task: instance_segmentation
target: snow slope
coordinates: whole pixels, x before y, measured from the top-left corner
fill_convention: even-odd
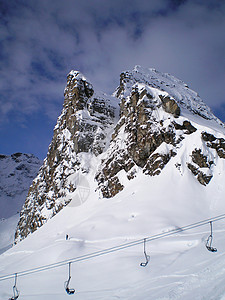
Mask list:
[[[16,226],[19,220],[19,213],[25,201],[28,191],[30,185],[37,174],[42,162],[38,158],[31,154],[15,153],[9,156],[5,155],[0,155],[0,253],[2,253],[11,247],[14,241],[14,237]]]
[[[19,214],[17,214],[5,219],[4,218],[0,220],[0,254],[11,248],[14,242],[14,237],[16,226],[19,220]]]
[[[225,213],[225,204],[223,200],[225,191],[223,179],[219,171],[215,176],[217,187],[215,196],[215,185],[210,182],[208,186],[201,186],[187,170],[180,177],[178,169],[167,167],[160,176],[150,177],[146,176],[140,171],[133,181],[127,181],[125,189],[113,198],[109,200],[99,198],[97,193],[93,192],[96,184],[91,178],[91,173],[88,178],[91,192],[87,200],[80,206],[73,206],[73,201],[52,219],[38,230],[17,245],[0,256],[0,276],[22,271],[62,261],[160,233],[166,232]],[[143,246],[142,244],[116,252],[72,264],[72,277],[70,286],[76,289],[76,299],[175,299],[225,299],[224,277],[225,273],[225,220],[213,223],[214,235],[213,245],[218,248],[218,252],[214,253],[207,251],[204,244],[210,232],[209,224],[191,230],[178,233],[170,237],[152,241],[146,244],[146,249],[151,258],[150,263],[144,268],[139,265],[144,261]],[[68,276],[68,264],[57,268],[24,276],[18,277],[18,287],[21,299],[65,299],[69,296],[65,293],[64,284]],[[6,299],[12,295],[13,278],[0,282],[0,299]],[[173,157],[169,163],[173,165],[178,157]],[[222,172],[225,166],[223,160],[219,168]],[[64,239],[67,233],[70,239]]]

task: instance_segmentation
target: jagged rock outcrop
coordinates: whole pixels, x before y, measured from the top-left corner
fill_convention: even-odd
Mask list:
[[[204,142],[205,148],[205,152],[208,151],[205,155],[203,154],[201,149],[194,149],[191,154],[192,162],[187,163],[188,168],[190,169],[193,174],[202,185],[206,185],[209,183],[213,176],[213,168],[215,164],[215,157],[216,159],[215,152],[210,158],[209,152],[210,154],[210,148],[215,150],[219,158],[225,159],[225,139],[223,138],[217,138],[212,134],[206,132],[202,132],[201,135]]]
[[[206,132],[202,132],[202,138],[206,143],[207,147],[214,149],[215,149],[219,157],[225,159],[225,139],[223,138],[217,138],[212,134],[210,134]]]
[[[107,153],[107,157],[102,163],[96,178],[99,183],[100,188],[104,197],[108,198],[113,196],[122,190],[123,186],[118,177],[118,173],[123,170],[127,173],[127,177],[131,178],[131,172],[134,176],[134,170],[138,167],[142,168],[144,173],[152,176],[158,175],[172,156],[176,155],[176,144],[179,143],[179,135],[176,135],[175,127],[171,120],[165,127],[163,120],[158,120],[157,115],[164,116],[164,105],[161,100],[161,95],[154,95],[148,87],[134,85],[130,95],[125,98],[122,96],[120,108],[120,120],[116,127],[110,147]],[[163,144],[166,151],[155,152]],[[121,83],[121,87],[125,86],[123,80],[127,80],[123,75]],[[122,137],[124,137],[122,147],[118,147]],[[120,91],[125,90],[125,88],[119,88]],[[174,111],[170,113],[174,116]]]
[[[144,173],[151,176],[159,175],[171,158],[176,156],[180,144],[186,135],[191,135],[197,131],[190,121],[180,117],[181,113],[181,107],[189,110],[203,116],[204,119],[212,119],[220,123],[212,114],[196,93],[187,89],[186,85],[168,74],[161,74],[154,70],[144,73],[142,68],[136,66],[135,70],[122,73],[120,79],[120,85],[114,94],[121,99],[120,109],[120,119],[113,134],[113,138],[105,159],[103,160],[96,176],[99,186],[104,197],[108,198],[113,196],[122,190],[124,186],[120,179],[120,173],[125,171],[128,179],[132,179],[135,175],[137,168],[141,168]],[[194,164],[188,163],[188,167],[201,184],[207,185],[212,177],[212,174],[206,174],[201,170],[202,166],[196,165],[196,162],[200,163],[193,149],[192,156]],[[187,94],[191,96],[186,100]]]
[[[172,99],[168,96],[164,96],[160,95],[159,96],[162,102],[162,105],[165,111],[169,113],[170,113],[176,117],[179,117],[180,115],[180,108],[174,99]]]
[[[211,170],[210,171],[211,166],[214,162],[211,160],[209,161],[208,157],[205,155],[203,155],[201,149],[193,149],[191,157],[194,164],[188,163],[187,165],[188,167],[197,178],[198,181],[203,185],[207,185],[210,181],[212,177]],[[208,175],[205,171],[202,170],[206,170],[208,171]]]
[[[70,202],[78,184],[77,180],[76,173],[89,173],[89,163],[92,155],[99,155],[104,149],[108,138],[107,133],[113,123],[117,113],[117,101],[113,97],[107,96],[103,93],[95,93],[93,87],[82,74],[76,71],[71,71],[67,78],[67,84],[64,94],[65,99],[62,112],[55,127],[53,138],[48,150],[47,156],[38,174],[29,190],[28,195],[20,215],[20,220],[16,230],[15,239],[16,242],[24,238],[30,233],[34,232],[37,228],[41,226]],[[84,157],[84,152],[86,155],[86,160]]]
[[[173,123],[175,127],[176,130],[184,130],[185,135],[186,134],[190,134],[193,133],[197,130],[189,121],[185,120],[182,125],[178,124],[175,122]]]
[[[110,198],[122,191],[125,187],[127,180],[132,180],[140,172],[150,177],[159,176],[167,166],[179,172],[181,177],[186,171],[203,186],[207,186],[213,180],[214,170],[217,161],[225,158],[224,124],[215,117],[201,98],[184,83],[169,74],[161,73],[153,69],[145,69],[137,66],[131,71],[123,72],[120,77],[120,85],[112,96],[95,92],[93,87],[82,74],[76,71],[71,71],[67,78],[67,85],[65,91],[65,99],[62,113],[58,119],[46,159],[30,189],[21,214],[15,237],[17,242],[33,232],[70,202],[76,192],[77,186],[77,174],[87,175],[91,173],[95,182],[95,191],[105,198]],[[202,123],[214,125],[202,132]],[[221,133],[217,139],[217,132]]]

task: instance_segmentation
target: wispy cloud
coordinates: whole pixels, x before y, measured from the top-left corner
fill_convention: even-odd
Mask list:
[[[0,40],[1,44],[0,57],[0,115],[1,121],[6,122],[10,112],[26,117],[36,112],[44,114],[49,118],[55,119],[61,108],[63,100],[63,91],[66,80],[66,74],[72,69],[80,70],[91,79],[97,88],[111,93],[119,82],[119,73],[123,70],[132,68],[137,64],[158,69],[173,74],[185,81],[200,94],[207,104],[218,109],[224,102],[225,42],[224,38],[225,26],[225,4],[218,0],[210,1],[186,0],[160,0],[156,1],[142,0],[107,1],[99,0],[91,1],[57,0],[53,2],[49,0],[30,1],[18,0],[11,0],[1,6],[1,13]]]

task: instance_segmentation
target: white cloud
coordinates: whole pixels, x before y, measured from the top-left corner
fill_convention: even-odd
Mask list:
[[[218,1],[185,1],[175,10],[169,10],[169,0],[153,1],[146,0],[112,1],[74,1],[70,0],[62,1],[56,0],[52,6],[52,1],[29,1],[26,6],[20,6],[4,15],[4,22],[1,28],[2,53],[0,77],[1,76],[0,90],[1,96],[1,120],[5,119],[8,113],[13,110],[25,115],[44,110],[46,115],[50,117],[53,110],[56,114],[62,106],[63,98],[63,88],[66,81],[66,75],[72,69],[79,69],[93,81],[97,88],[112,92],[119,82],[119,75],[121,71],[132,68],[137,64],[149,67],[154,67],[164,72],[168,72],[187,82],[192,88],[196,90],[209,105],[217,107],[224,103],[224,82],[225,43],[224,39],[225,25],[224,15],[225,11],[225,5]],[[218,10],[214,4],[218,3]]]

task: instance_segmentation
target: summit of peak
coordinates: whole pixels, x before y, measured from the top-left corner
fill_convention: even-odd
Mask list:
[[[90,98],[93,95],[94,91],[93,85],[90,82],[81,72],[75,70],[71,70],[69,74],[67,76],[67,84],[64,91],[65,101],[66,99],[70,102],[71,101],[71,95],[75,95],[72,98],[77,98],[75,102],[77,101],[79,102],[83,102],[84,98],[87,100],[86,98]],[[74,93],[76,89],[77,93]],[[84,102],[81,106],[82,108],[83,106]]]
[[[139,65],[136,65],[132,70],[128,70],[121,73],[120,78],[120,86],[116,89],[115,95],[121,99],[128,96],[133,88],[139,84],[143,85],[151,89],[154,88],[165,93],[165,92],[173,98],[182,109],[183,112],[191,113],[193,115],[197,115],[204,119],[208,120],[212,120],[223,127],[225,125],[213,114],[211,110],[200,97],[197,92],[193,91],[186,83],[172,75],[168,73],[164,73],[157,70],[153,68],[146,68]]]
[[[72,76],[72,77],[77,79],[75,80],[80,80],[88,82],[90,82],[88,78],[81,73],[80,71],[76,70],[71,70],[68,75],[67,78],[68,76]]]
[[[139,65],[135,65],[135,66],[132,71],[142,73],[148,73],[149,71],[154,72],[158,72],[156,69],[152,68],[146,68]]]

